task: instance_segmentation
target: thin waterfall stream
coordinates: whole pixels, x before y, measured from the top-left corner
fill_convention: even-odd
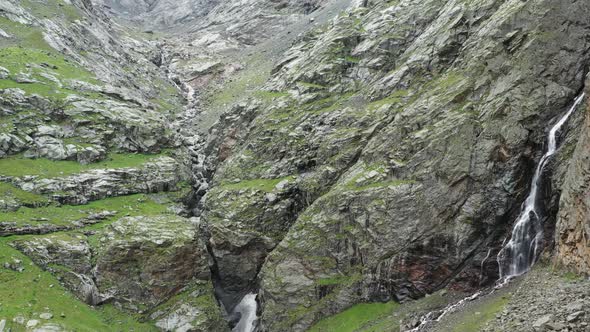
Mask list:
[[[521,212],[514,226],[510,240],[502,249],[498,254],[498,259],[500,279],[507,278],[520,275],[526,272],[533,266],[537,259],[542,246],[543,236],[543,228],[538,203],[538,198],[543,172],[547,164],[551,158],[557,151],[557,136],[562,127],[580,104],[584,98],[585,94],[581,94],[575,101],[569,110],[551,129],[548,136],[547,150],[541,159],[537,167],[531,183],[531,188],[528,196],[523,204]]]
[[[561,129],[584,99],[586,93],[581,93],[570,108],[556,123],[550,130],[547,139],[547,149],[536,168],[532,181],[529,194],[523,204],[519,215],[515,222],[510,240],[506,243],[497,255],[497,260],[499,267],[499,279],[495,287],[488,292],[480,291],[450,305],[439,311],[430,312],[421,318],[419,325],[408,331],[413,332],[419,331],[430,323],[439,321],[445,316],[461,307],[466,303],[474,300],[484,294],[490,294],[506,285],[512,278],[526,273],[535,263],[542,248],[542,242],[544,237],[542,220],[540,216],[539,204],[539,195],[543,172],[551,157],[557,152],[558,146],[557,138]]]
[[[235,314],[239,314],[240,318],[238,323],[232,330],[232,332],[254,332],[256,328],[257,313],[257,309],[256,294],[250,293],[245,295],[233,311]]]

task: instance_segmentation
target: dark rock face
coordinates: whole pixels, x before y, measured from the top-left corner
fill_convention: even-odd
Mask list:
[[[251,233],[244,230],[239,230],[233,229],[232,225],[225,226],[216,224],[211,226],[209,240],[210,252],[215,263],[215,275],[218,291],[218,297],[224,304],[229,312],[238,301],[244,296],[245,291],[257,288],[254,282],[267,254],[274,248],[275,243],[269,238],[263,237],[256,233]]]

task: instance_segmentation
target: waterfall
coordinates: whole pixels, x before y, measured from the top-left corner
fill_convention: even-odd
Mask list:
[[[511,238],[498,254],[497,259],[500,271],[500,279],[494,288],[488,292],[480,291],[448,306],[441,310],[431,312],[421,317],[419,324],[407,332],[416,332],[421,330],[429,324],[440,321],[445,316],[455,311],[467,303],[474,300],[483,295],[490,294],[506,285],[512,277],[520,275],[528,271],[535,262],[540,251],[543,237],[543,229],[537,208],[537,199],[541,177],[544,169],[549,160],[557,152],[557,136],[562,127],[584,99],[584,93],[575,99],[574,103],[568,111],[549,131],[547,150],[538,164],[533,178],[529,195],[523,204],[521,212],[514,226]],[[481,269],[483,274],[483,263],[490,257],[490,250],[481,264]],[[506,270],[502,269],[504,264],[508,265]]]
[[[233,312],[240,315],[240,319],[238,323],[232,330],[232,332],[254,332],[256,327],[255,322],[258,317],[257,317],[256,313],[257,309],[256,294],[250,293],[245,295],[240,302],[235,308]]]
[[[555,153],[557,149],[557,136],[562,127],[582,101],[585,95],[581,94],[575,101],[569,110],[549,131],[547,150],[537,166],[532,182],[530,191],[528,196],[523,204],[521,212],[514,226],[511,238],[498,254],[497,258],[499,266],[500,279],[520,275],[528,271],[531,266],[535,263],[542,248],[543,232],[543,227],[538,208],[538,196],[542,177],[544,169],[548,162]]]

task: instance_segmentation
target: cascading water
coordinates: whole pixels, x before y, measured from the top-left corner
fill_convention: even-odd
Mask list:
[[[257,309],[256,294],[250,293],[245,295],[240,302],[235,308],[233,312],[240,315],[239,323],[232,329],[232,332],[254,332],[256,327],[255,322],[258,317],[257,317],[256,313]]]
[[[566,114],[553,126],[549,132],[546,152],[541,159],[536,169],[532,182],[529,194],[522,206],[522,210],[514,226],[511,238],[498,254],[498,260],[500,276],[501,279],[520,275],[528,271],[536,261],[541,248],[543,237],[543,228],[538,207],[538,196],[540,188],[541,178],[545,167],[550,159],[555,153],[557,149],[557,136],[562,127],[582,101],[585,95],[583,94],[577,98],[572,106]]]
[[[499,266],[500,280],[491,291],[483,293],[480,291],[446,307],[442,310],[430,312],[422,317],[419,324],[407,332],[415,332],[419,331],[432,322],[437,322],[450,313],[458,309],[468,302],[474,300],[484,294],[490,294],[507,284],[511,277],[517,276],[527,272],[537,259],[543,239],[543,226],[540,219],[537,204],[537,199],[539,192],[539,186],[544,169],[549,160],[557,152],[557,136],[562,127],[584,99],[585,94],[583,93],[575,99],[574,103],[568,111],[549,131],[547,151],[541,159],[537,167],[533,178],[530,192],[522,207],[522,210],[514,226],[511,238],[498,254],[497,259]],[[484,261],[489,258],[489,252]]]

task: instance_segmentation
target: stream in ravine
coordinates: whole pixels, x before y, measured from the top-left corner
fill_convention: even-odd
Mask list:
[[[237,306],[235,308],[233,312],[240,315],[240,319],[238,323],[232,330],[232,332],[254,332],[256,325],[257,313],[257,309],[256,294],[252,293],[248,293],[248,294],[244,296]]]

